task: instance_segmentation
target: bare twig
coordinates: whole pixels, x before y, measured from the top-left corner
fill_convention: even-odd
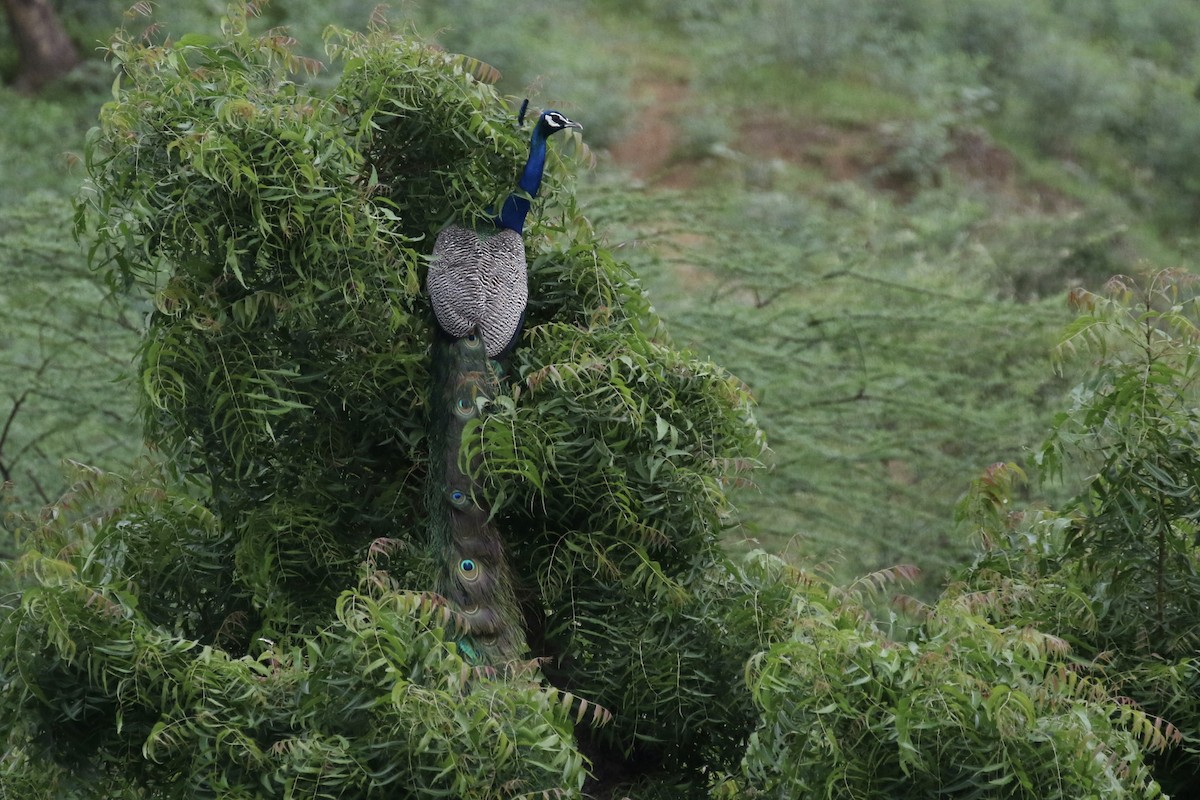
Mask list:
[[[45,505],[49,505],[53,502],[42,486],[34,473],[28,471],[28,476],[33,485],[34,489]]]
[[[19,397],[15,398],[11,409],[0,432],[0,477],[6,482],[12,481],[11,465],[5,465],[3,458],[4,449],[14,421],[21,408],[27,399],[31,390],[26,389]]]

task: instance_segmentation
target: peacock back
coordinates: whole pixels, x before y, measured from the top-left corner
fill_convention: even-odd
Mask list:
[[[436,239],[431,266],[427,278],[427,289],[435,316],[441,329],[451,337],[462,338],[475,328],[483,338],[488,357],[495,357],[506,350],[519,332],[528,297],[525,250],[521,234],[506,228],[474,228],[452,225],[443,229]]]

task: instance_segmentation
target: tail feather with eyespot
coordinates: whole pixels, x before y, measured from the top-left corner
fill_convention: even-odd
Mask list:
[[[437,590],[451,605],[459,622],[459,648],[471,663],[498,665],[524,656],[525,646],[522,620],[502,540],[469,470],[473,466],[463,462],[462,438],[467,425],[479,416],[498,384],[488,357],[483,337],[474,329],[460,340],[439,335],[433,346],[430,440],[429,515],[433,557],[439,560]]]

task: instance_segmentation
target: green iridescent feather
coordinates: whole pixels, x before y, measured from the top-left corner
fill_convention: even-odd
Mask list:
[[[436,589],[456,613],[460,649],[469,662],[496,665],[523,657],[526,648],[521,615],[515,595],[512,576],[506,562],[502,537],[484,504],[462,458],[462,436],[467,423],[482,413],[498,381],[486,354],[483,337],[474,332],[456,341],[438,334],[432,348],[430,412],[430,467],[428,489],[429,545],[439,570]]]

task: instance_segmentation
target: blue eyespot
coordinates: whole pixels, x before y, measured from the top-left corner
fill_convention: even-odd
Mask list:
[[[450,502],[454,505],[460,507],[466,505],[468,499],[466,494],[462,491],[457,489],[451,491],[449,495]]]
[[[463,581],[470,582],[474,582],[481,576],[482,570],[476,562],[471,559],[463,559],[459,565],[459,574]]]

